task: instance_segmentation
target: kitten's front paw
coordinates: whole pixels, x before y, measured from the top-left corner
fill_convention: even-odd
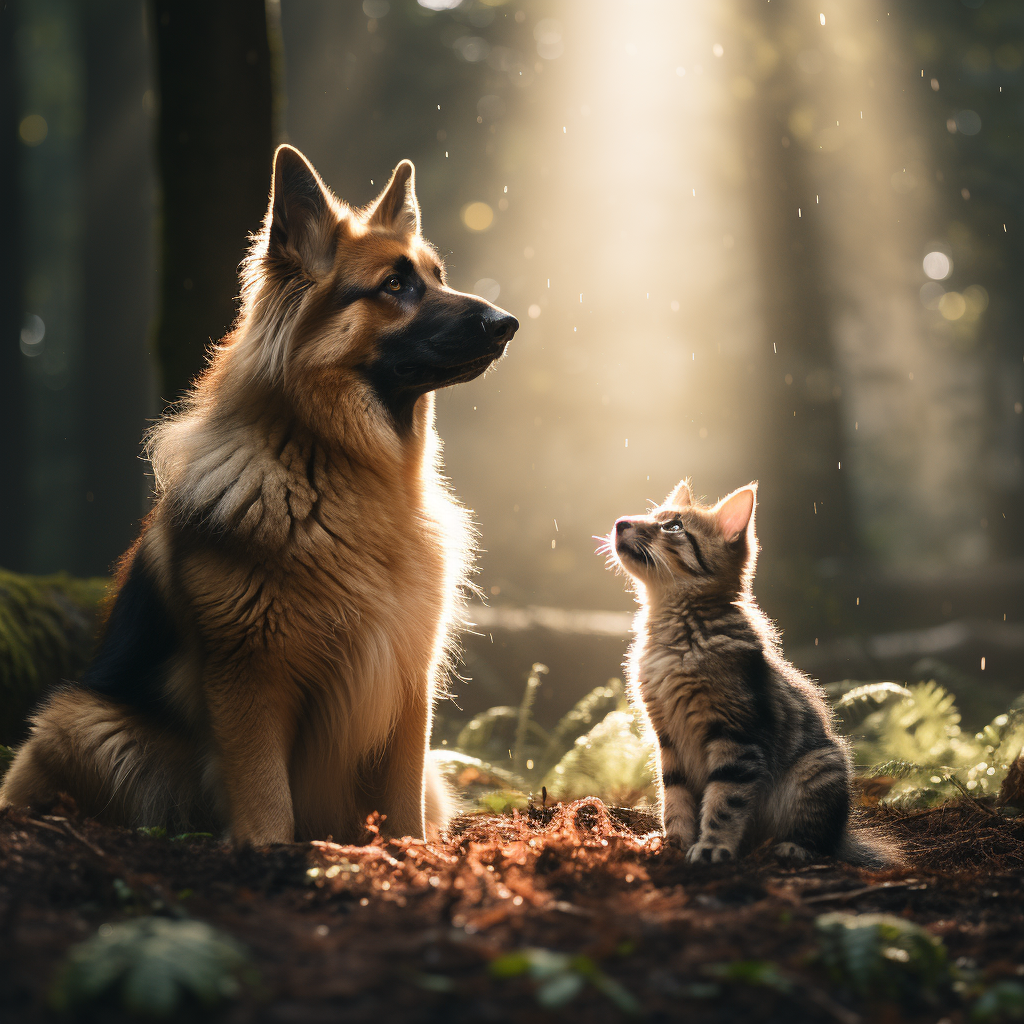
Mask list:
[[[734,855],[731,850],[726,847],[717,844],[705,842],[699,842],[690,847],[686,857],[687,863],[718,863],[732,860]]]
[[[783,860],[787,860],[797,862],[805,862],[812,859],[811,854],[804,848],[793,842],[783,842],[778,844],[772,849],[775,856]]]

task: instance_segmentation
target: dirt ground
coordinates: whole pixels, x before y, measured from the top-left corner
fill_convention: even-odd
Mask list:
[[[691,866],[656,838],[642,839],[650,823],[633,812],[611,812],[595,800],[504,816],[480,815],[459,819],[446,843],[372,840],[366,847],[343,847],[327,842],[237,852],[211,840],[171,841],[102,826],[61,807],[31,816],[0,814],[0,1021],[55,1021],[46,996],[66,951],[105,923],[153,913],[186,916],[216,925],[248,946],[260,980],[215,1015],[225,1022],[441,1021],[617,1021],[635,1012],[647,1020],[728,1021],[967,1022],[969,1005],[951,988],[928,1001],[866,1002],[830,977],[818,954],[815,919],[826,911],[885,912],[915,921],[943,940],[951,958],[988,984],[1024,974],[1024,817],[1006,819],[970,801],[922,812],[868,811],[868,827],[883,829],[901,842],[910,860],[907,868],[877,874],[836,863],[784,866],[764,852],[730,865]],[[536,947],[581,956],[586,983],[563,1005],[547,1010],[538,1003],[539,981],[510,967],[507,954]],[[737,973],[722,981],[722,966],[739,961],[770,961],[776,971]],[[125,1017],[108,1007],[92,1019],[115,1022]]]

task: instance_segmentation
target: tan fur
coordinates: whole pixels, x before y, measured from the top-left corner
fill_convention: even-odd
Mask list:
[[[243,272],[243,304],[237,326],[216,350],[188,400],[154,429],[148,443],[158,489],[154,510],[121,575],[141,565],[169,610],[179,642],[161,677],[161,698],[172,712],[166,723],[73,686],[60,691],[38,715],[0,791],[0,806],[32,804],[66,791],[89,813],[120,824],[226,829],[236,842],[255,844],[324,837],[353,841],[370,811],[385,813],[387,833],[424,836],[428,821],[442,827],[446,814],[443,785],[430,775],[427,756],[433,702],[452,644],[474,539],[467,516],[442,479],[432,392],[416,398],[409,430],[397,430],[361,371],[384,332],[401,329],[413,313],[372,295],[339,308],[339,289],[373,289],[395,259],[406,256],[439,300],[471,301],[445,287],[434,249],[420,238],[411,164],[404,161],[378,201],[360,215],[324,192],[326,207],[310,213],[302,202],[272,204]],[[279,216],[288,241],[275,250],[271,233]],[[278,158],[277,171],[299,168],[291,149]]]
[[[774,628],[758,608],[751,589],[758,546],[754,526],[756,483],[739,489],[710,508],[694,502],[685,479],[649,515],[620,518],[605,547],[632,579],[640,607],[627,671],[631,697],[656,737],[663,827],[669,842],[684,849],[689,862],[729,860],[758,842],[774,837],[777,855],[794,859],[831,854],[876,867],[898,862],[899,854],[891,844],[851,827],[851,760],[848,742],[835,734],[832,717],[820,687],[783,658]]]

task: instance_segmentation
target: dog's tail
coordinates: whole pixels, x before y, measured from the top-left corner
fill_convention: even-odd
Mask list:
[[[838,858],[854,865],[878,871],[902,866],[906,864],[906,857],[896,842],[877,830],[860,827],[850,827],[846,831],[836,853]]]

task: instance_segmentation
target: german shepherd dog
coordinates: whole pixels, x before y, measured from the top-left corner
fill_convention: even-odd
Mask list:
[[[519,321],[489,302],[448,288],[437,252],[422,238],[412,163],[401,161],[380,197],[357,211],[336,200],[298,150],[284,145],[276,151],[269,210],[243,267],[240,317],[181,406],[155,426],[147,442],[156,482],[156,503],[118,571],[118,585],[95,659],[78,683],[64,685],[38,712],[0,790],[0,807],[39,804],[68,793],[82,812],[115,824],[226,832],[237,845],[327,838],[355,841],[369,812],[380,811],[387,834],[420,836],[445,822],[446,796],[427,759],[433,700],[451,645],[474,540],[467,518],[440,472],[440,443],[434,427],[434,390],[479,377],[506,349]]]

